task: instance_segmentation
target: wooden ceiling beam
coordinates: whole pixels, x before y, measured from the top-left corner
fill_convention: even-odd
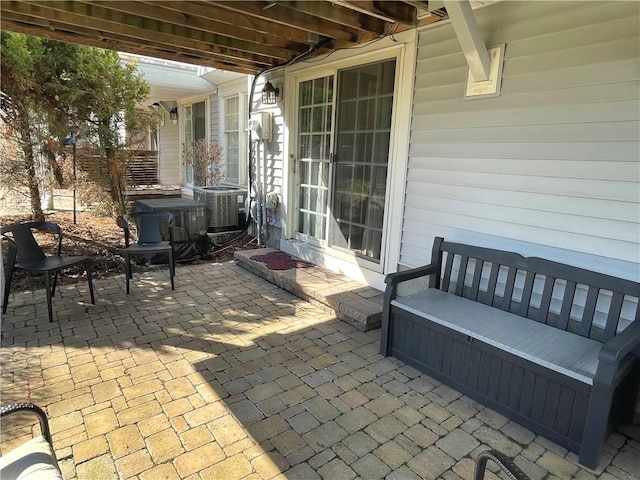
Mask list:
[[[359,12],[353,9],[347,8],[338,3],[334,3],[323,1],[312,1],[297,0],[295,1],[288,1],[276,2],[277,5],[287,9],[302,13],[360,31],[369,32],[382,35],[385,31],[385,22],[381,19],[372,17]]]
[[[289,63],[302,55],[317,55],[375,40],[383,36],[437,21],[440,17],[430,16],[417,20],[417,11],[423,12],[428,4],[427,0],[241,0],[75,0],[0,0],[0,19],[5,29],[48,38],[119,50],[137,54],[202,65],[244,73],[253,73]]]
[[[358,11],[372,15],[377,18],[384,19],[388,22],[393,23],[399,23],[407,25],[415,26],[417,22],[417,14],[416,7],[407,3],[400,1],[361,0],[340,0],[336,2],[349,8],[352,8]]]
[[[188,22],[203,20],[205,25],[209,25],[211,29],[223,33],[216,25],[222,24],[237,34],[241,33],[244,38],[245,32],[253,32],[257,35],[264,34],[265,40],[276,39],[284,39],[295,44],[307,44],[309,40],[308,32],[301,28],[287,28],[280,24],[243,13],[221,8],[213,3],[199,1],[185,2],[177,2],[173,0],[153,0],[141,2],[135,2],[135,4],[142,3],[171,10],[183,15]]]
[[[122,42],[103,39],[90,38],[76,32],[60,29],[54,29],[22,23],[3,14],[0,20],[0,28],[7,31],[59,41],[77,43],[93,47],[121,51],[125,51],[129,53],[204,66],[246,74],[257,74],[261,68],[232,64],[215,60],[210,57],[196,56],[182,52],[168,51],[156,49],[150,49]]]
[[[231,59],[247,59],[252,62],[267,65],[284,61],[292,57],[292,53],[284,49],[238,41],[222,36],[208,34],[163,22],[123,13],[78,1],[6,1],[2,0],[2,10],[54,21],[65,24],[91,29],[104,35],[108,33],[126,36],[144,43],[161,46],[175,46],[188,50],[206,52]]]
[[[42,30],[57,30],[65,32],[74,32],[77,38],[103,40],[119,45],[118,47],[103,45],[103,48],[120,49],[128,52],[129,45],[144,49],[148,52],[143,55],[153,56],[152,51],[164,51],[175,52],[195,58],[197,57],[210,58],[225,64],[234,65],[259,71],[265,68],[264,62],[257,63],[243,57],[231,57],[213,52],[211,49],[203,50],[175,47],[175,45],[165,44],[150,44],[129,35],[122,35],[112,32],[104,33],[91,28],[84,28],[78,25],[71,25],[41,18],[25,16],[6,11],[2,12],[2,20],[10,20],[18,24],[27,24],[38,27]]]
[[[211,3],[231,11],[237,12],[255,17],[264,19],[288,27],[301,29],[322,36],[332,38],[342,41],[357,43],[359,39],[360,31],[354,28],[348,27],[298,11],[286,8],[274,2],[272,6],[263,2],[247,1],[213,1]]]
[[[144,14],[144,17],[210,34],[225,36],[238,41],[249,42],[258,46],[264,45],[281,48],[290,52],[291,57],[307,50],[307,45],[303,42],[293,42],[281,26],[278,34],[262,32],[253,26],[249,28],[242,27],[237,24],[229,23],[228,17],[222,21],[224,10],[212,8],[206,4],[207,9],[197,8],[186,2],[179,2],[171,1],[165,2],[155,1],[149,2],[139,1],[135,2],[127,1],[121,1],[89,0],[87,3],[132,15]],[[208,9],[207,16],[202,14]]]

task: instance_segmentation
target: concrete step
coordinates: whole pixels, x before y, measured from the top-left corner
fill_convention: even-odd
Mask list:
[[[261,248],[259,249],[236,251],[234,255],[236,263],[251,272],[305,300],[326,310],[334,312],[338,318],[352,325],[359,330],[366,331],[380,327],[383,299],[383,293],[376,289],[348,278],[319,266],[315,265],[305,268],[292,267],[285,270],[272,270],[264,263],[251,258],[258,255],[265,255],[280,251],[273,248]]]

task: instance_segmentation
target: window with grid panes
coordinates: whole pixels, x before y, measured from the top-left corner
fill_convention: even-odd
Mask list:
[[[186,144],[207,138],[206,137],[206,102],[202,101],[194,104],[184,106],[184,120],[183,124],[184,128],[184,143]],[[185,165],[185,184],[193,184],[193,167],[190,165]]]
[[[226,178],[227,182],[240,183],[240,115],[239,96],[225,98],[224,124],[225,146],[226,174]]]

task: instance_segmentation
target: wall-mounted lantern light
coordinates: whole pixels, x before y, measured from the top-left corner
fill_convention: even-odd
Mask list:
[[[177,124],[178,122],[178,111],[177,107],[175,107],[171,109],[169,113],[170,115],[170,119],[171,119],[173,124]]]
[[[262,93],[262,103],[272,105],[277,103],[278,98],[280,94],[280,88],[273,86],[270,81],[267,81],[263,88]]]

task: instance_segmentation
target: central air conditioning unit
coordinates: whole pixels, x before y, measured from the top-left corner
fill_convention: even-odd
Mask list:
[[[207,205],[211,212],[211,216],[209,226],[215,232],[219,232],[231,230],[240,227],[244,220],[244,208],[247,195],[247,189],[233,186],[215,186],[213,187],[193,187],[193,197],[194,201]]]

